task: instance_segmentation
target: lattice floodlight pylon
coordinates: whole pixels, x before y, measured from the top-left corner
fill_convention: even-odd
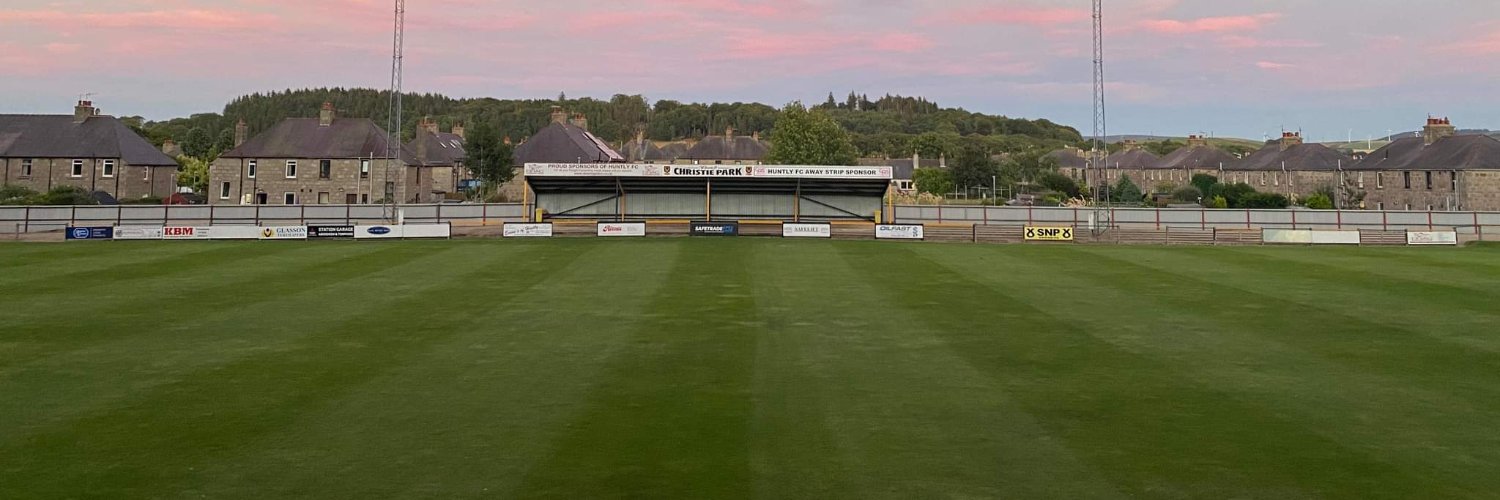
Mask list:
[[[1107,175],[1108,170],[1107,121],[1105,94],[1104,54],[1103,39],[1103,0],[1093,0],[1093,135],[1088,166],[1089,179],[1094,203],[1091,231],[1096,235],[1103,233],[1110,225],[1110,199],[1111,195]]]

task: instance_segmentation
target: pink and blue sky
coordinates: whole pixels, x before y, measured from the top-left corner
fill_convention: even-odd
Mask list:
[[[829,92],[925,95],[945,105],[996,114],[1049,118],[1087,131],[1091,116],[1089,0],[408,0],[406,88],[413,91],[507,98],[633,94],[688,101],[821,102]],[[1451,116],[1461,128],[1500,128],[1500,3],[1489,0],[1106,0],[1112,132],[1180,135],[1200,132],[1253,138],[1299,128],[1315,141],[1417,129],[1428,114]],[[77,95],[89,92],[107,113],[158,119],[220,109],[229,98],[256,91],[321,86],[388,86],[391,4],[382,0],[7,0],[0,9],[0,112],[67,113]]]

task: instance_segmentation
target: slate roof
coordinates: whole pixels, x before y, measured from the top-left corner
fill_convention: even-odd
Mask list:
[[[911,180],[914,176],[915,167],[911,158],[882,159],[878,158],[866,158],[857,160],[860,166],[887,166],[893,168],[893,180]],[[921,159],[920,168],[928,169],[942,168],[940,159],[925,159]]]
[[[177,166],[177,162],[163,153],[115,117],[102,115],[91,116],[81,123],[75,123],[74,115],[0,115],[0,157],[65,158],[119,158],[126,164],[140,166]]]
[[[1086,169],[1088,166],[1088,158],[1079,155],[1080,150],[1076,149],[1068,148],[1051,152],[1047,155],[1057,160],[1060,168]]]
[[[627,161],[634,162],[649,162],[658,161],[669,162],[676,159],[676,156],[671,156],[663,149],[657,146],[653,141],[642,139],[626,141],[618,151]]]
[[[1354,163],[1351,158],[1321,144],[1301,144],[1290,146],[1284,152],[1279,143],[1273,143],[1236,162],[1225,164],[1225,170],[1248,171],[1279,171],[1283,169],[1290,171],[1337,171],[1341,166],[1345,168],[1351,167]]]
[[[422,150],[418,148],[420,140],[426,142],[425,156],[418,158],[424,166],[452,166],[462,163],[466,158],[466,152],[464,148],[464,138],[453,133],[430,133],[420,130],[417,137],[407,144],[406,149],[415,153]]]
[[[528,163],[598,163],[625,162],[625,158],[591,133],[572,124],[553,122],[516,148],[515,161],[518,166]]]
[[[750,136],[736,136],[732,137],[718,136],[709,136],[701,140],[679,158],[689,160],[714,160],[760,162],[769,154],[769,144]]]
[[[1162,158],[1157,164],[1157,168],[1168,169],[1218,169],[1221,164],[1226,167],[1239,159],[1234,156],[1217,148],[1209,146],[1190,146],[1181,148]]]
[[[319,118],[290,118],[247,140],[244,144],[223,154],[224,158],[344,159],[367,158],[382,158],[388,154],[388,133],[368,118],[337,118],[328,126],[321,126]],[[411,151],[403,147],[400,158],[408,165],[420,164]]]
[[[673,142],[661,147],[663,154],[667,157],[674,160],[682,157],[689,149],[689,145],[679,142]]]
[[[1424,145],[1424,138],[1409,138],[1399,139],[1371,153],[1353,167],[1354,170],[1412,170],[1416,171],[1431,170],[1500,170],[1500,139],[1481,135],[1459,135],[1440,139],[1431,145]]]
[[[1112,154],[1107,157],[1106,164],[1111,169],[1142,170],[1156,168],[1161,162],[1161,158],[1151,152],[1140,149],[1132,149]]]

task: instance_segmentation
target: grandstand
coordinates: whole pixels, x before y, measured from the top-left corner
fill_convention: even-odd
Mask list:
[[[651,219],[826,221],[878,221],[892,176],[891,167],[739,165],[688,165],[601,163],[532,163],[525,165],[525,182],[533,196],[538,219],[644,220]]]

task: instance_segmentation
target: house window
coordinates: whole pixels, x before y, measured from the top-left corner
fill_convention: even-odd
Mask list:
[[[1262,175],[1260,181],[1260,185],[1264,186],[1265,185],[1267,184],[1267,178],[1268,176],[1266,172],[1262,172]]]
[[[256,160],[250,160],[248,163],[247,177],[251,179],[256,178],[258,168],[258,164]]]
[[[1359,171],[1357,179],[1357,184],[1359,189],[1364,189],[1365,187],[1364,173]]]
[[[103,160],[102,165],[102,176],[107,178],[111,178],[115,176],[115,160]]]
[[[24,159],[21,163],[21,170],[20,177],[30,177],[32,174],[33,164],[33,160],[29,159]]]
[[[1294,180],[1294,175],[1288,172],[1286,175],[1287,181],[1287,185],[1289,186],[1293,186],[1295,185]]]
[[[1408,202],[1408,204],[1405,204],[1405,206],[1404,210],[1406,211],[1410,211],[1411,210],[1411,206]]]
[[[1411,173],[1410,171],[1403,171],[1403,177],[1404,189],[1408,189],[1408,190],[1412,188],[1412,184]]]
[[[1280,184],[1281,177],[1281,173],[1278,172],[1273,174],[1273,185],[1275,186],[1279,186]]]
[[[370,160],[366,159],[367,160],[361,160],[360,167],[360,176],[363,180],[369,178],[370,172]]]
[[[330,196],[328,192],[319,192],[317,196],[317,200],[318,204],[329,204]]]
[[[1458,187],[1457,178],[1457,173],[1458,172],[1454,171],[1450,173],[1450,189],[1456,192]]]
[[[345,204],[352,205],[358,203],[358,195],[350,193],[346,195]]]
[[[1385,211],[1385,207],[1384,202],[1378,202],[1377,205],[1377,210],[1381,211]]]
[[[1377,172],[1376,177],[1376,185],[1377,189],[1383,189],[1384,186],[1383,181],[1383,172]]]
[[[284,195],[284,205],[296,205],[297,203],[296,194],[293,192],[285,192]]]
[[[1425,186],[1427,190],[1433,190],[1433,172],[1431,171],[1424,172],[1425,176]]]
[[[296,160],[287,160],[285,167],[285,177],[291,179],[295,179],[297,176],[297,164]]]
[[[222,182],[219,197],[221,199],[229,199],[231,192],[231,182]]]
[[[331,160],[319,160],[319,179],[329,179],[331,176]]]
[[[369,204],[369,194],[365,193],[361,193],[363,194],[360,194],[360,199],[359,203],[364,204]]]
[[[143,175],[142,180],[149,182],[151,179],[151,167],[142,167],[142,171]]]
[[[1431,212],[1432,211],[1434,210],[1434,206],[1429,204],[1427,207],[1427,211]]]
[[[70,177],[82,177],[83,173],[83,169],[84,163],[82,160],[73,160],[71,166]]]

